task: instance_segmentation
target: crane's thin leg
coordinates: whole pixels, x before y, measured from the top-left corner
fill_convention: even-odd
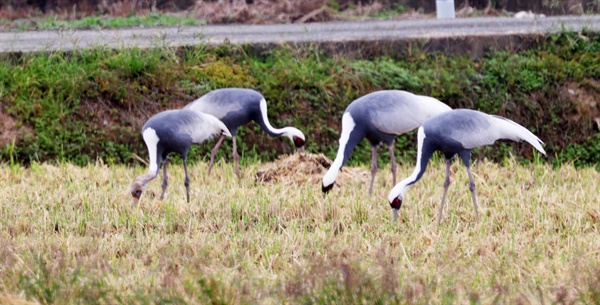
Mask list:
[[[393,176],[393,185],[396,185],[396,181],[397,175],[396,176],[397,170],[397,164],[396,162],[394,153],[395,139],[394,139],[390,145],[389,148],[389,152],[391,160],[391,169]]]
[[[241,180],[241,178],[239,166],[239,156],[237,152],[237,148],[236,137],[233,137],[233,158],[235,163],[236,173],[238,180]]]
[[[213,166],[214,160],[215,157],[218,150],[223,142],[225,138],[225,135],[221,135],[218,141],[213,149],[212,149],[211,153],[211,157],[209,166],[208,170],[207,175],[210,175],[211,170]]]
[[[444,203],[446,198],[448,188],[451,182],[450,177],[450,173],[451,159],[446,159],[446,178],[444,184],[444,190],[441,202],[439,207],[438,218],[438,225],[440,224],[442,216]]]
[[[186,188],[186,196],[188,204],[190,202],[190,198],[189,191],[190,180],[187,167],[187,157],[186,155],[183,159],[184,170],[185,172],[185,177],[184,184]]]
[[[165,157],[162,163],[163,163],[163,175],[162,188],[162,192],[160,198],[160,200],[162,200],[164,196],[168,184],[167,169],[167,165],[168,157],[169,156]]]
[[[470,183],[469,188],[472,194],[472,198],[476,216],[476,219],[478,219],[478,207],[476,194],[475,190],[476,188],[474,178],[472,173],[470,167],[467,167],[468,174],[470,181]]]
[[[376,146],[372,146],[372,163],[371,172],[372,176],[370,184],[369,193],[370,197],[372,195],[372,191],[375,177],[375,175],[377,171],[377,148]]]

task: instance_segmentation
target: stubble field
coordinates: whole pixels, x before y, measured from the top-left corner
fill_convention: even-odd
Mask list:
[[[163,304],[167,303],[208,304],[375,304],[488,304],[492,303],[513,304],[598,304],[600,300],[600,181],[598,172],[593,169],[577,169],[567,165],[556,169],[544,164],[520,165],[512,159],[503,163],[477,162],[473,165],[481,211],[477,222],[472,207],[466,172],[462,164],[455,162],[452,167],[453,177],[441,225],[436,224],[436,212],[443,189],[444,165],[435,159],[422,179],[408,191],[397,223],[391,223],[391,210],[385,198],[393,185],[389,165],[379,170],[372,197],[368,195],[368,171],[366,167],[345,169],[346,178],[325,197],[321,193],[318,170],[306,175],[304,170],[293,169],[268,182],[256,182],[256,173],[265,168],[283,168],[283,159],[273,164],[245,164],[241,181],[235,177],[232,163],[219,161],[210,176],[206,176],[207,164],[199,162],[191,166],[191,202],[186,204],[182,165],[170,164],[170,183],[164,200],[159,200],[161,176],[151,182],[138,207],[130,204],[129,185],[145,168],[98,164],[79,167],[69,164],[54,165],[33,163],[30,167],[0,164],[0,304],[18,301],[48,304]],[[412,173],[412,164],[399,165],[399,179]]]

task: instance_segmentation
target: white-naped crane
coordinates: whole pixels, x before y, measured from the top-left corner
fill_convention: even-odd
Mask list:
[[[267,104],[265,99],[262,94],[252,89],[240,88],[224,88],[211,91],[194,101],[185,106],[184,109],[190,109],[213,115],[223,122],[228,128],[231,133],[233,140],[233,157],[235,164],[237,179],[241,178],[239,166],[239,156],[237,152],[236,134],[239,127],[252,121],[256,122],[260,127],[264,131],[271,136],[284,136],[289,138],[297,148],[301,148],[305,143],[305,136],[300,130],[294,127],[274,128],[269,122],[267,114]],[[215,156],[225,137],[221,136],[211,152],[211,157],[208,172],[210,174],[214,161]]]
[[[526,128],[504,117],[486,114],[478,111],[466,109],[457,109],[433,117],[425,122],[418,130],[418,146],[416,166],[412,174],[394,186],[389,194],[388,199],[393,212],[393,221],[396,221],[406,190],[421,178],[433,153],[437,151],[443,152],[446,162],[446,178],[444,184],[444,190],[439,208],[438,219],[438,225],[441,221],[443,208],[450,181],[450,168],[453,157],[458,155],[466,167],[470,181],[469,188],[472,194],[472,199],[476,215],[478,219],[478,207],[473,176],[470,166],[470,156],[473,149],[480,146],[490,145],[497,141],[513,141],[517,142],[526,141],[536,148],[541,154],[546,154],[542,146],[543,142]]]
[[[136,178],[131,185],[131,194],[133,197],[133,204],[136,204],[144,191],[147,183],[156,177],[161,166],[163,167],[163,174],[162,191],[160,199],[162,199],[168,184],[167,173],[167,161],[170,153],[177,153],[182,156],[185,173],[185,181],[187,202],[190,202],[189,187],[190,178],[188,174],[187,165],[187,155],[192,144],[199,144],[217,135],[230,136],[232,135],[224,123],[219,120],[214,116],[187,109],[181,110],[169,110],[158,113],[149,119],[142,127],[142,136],[147,147],[150,161],[149,164],[149,169],[147,173]]]
[[[371,179],[369,190],[371,196],[375,176],[377,169],[377,146],[383,142],[388,145],[391,161],[391,170],[393,174],[393,183],[396,184],[396,172],[397,166],[393,150],[396,137],[419,127],[425,120],[442,112],[451,111],[450,107],[433,97],[418,95],[406,91],[396,90],[382,90],[365,95],[352,102],[346,109],[342,117],[342,128],[337,155],[329,169],[322,179],[322,190],[325,194],[333,187],[339,172],[349,158],[356,145],[366,137],[372,146],[372,156]]]

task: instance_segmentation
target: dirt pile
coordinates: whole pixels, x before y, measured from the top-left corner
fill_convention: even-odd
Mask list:
[[[323,177],[333,162],[323,154],[297,153],[292,155],[283,155],[273,162],[268,163],[257,172],[255,181],[261,183],[273,183],[294,185],[303,184],[307,182],[311,184],[320,184]],[[349,182],[356,181],[368,182],[370,177],[369,172],[360,168],[344,167],[340,172],[335,185],[343,185]]]

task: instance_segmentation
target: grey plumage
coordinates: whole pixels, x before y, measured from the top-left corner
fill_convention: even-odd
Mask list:
[[[342,130],[337,155],[330,168],[323,178],[322,185],[323,192],[328,192],[333,186],[339,171],[347,161],[355,147],[362,139],[367,138],[372,146],[372,153],[371,182],[369,191],[371,195],[375,175],[377,168],[377,152],[376,147],[381,143],[386,143],[389,148],[394,185],[396,181],[396,163],[393,150],[394,143],[397,136],[417,128],[428,118],[443,112],[450,111],[450,107],[434,98],[426,96],[416,95],[409,92],[397,90],[384,90],[371,93],[361,97],[351,103],[346,109],[342,118]]]
[[[301,131],[293,127],[286,127],[278,129],[271,126],[267,117],[267,106],[266,101],[260,93],[252,89],[238,88],[226,88],[214,90],[185,106],[185,109],[191,109],[213,115],[222,121],[229,129],[233,138],[233,158],[235,162],[237,176],[240,178],[239,163],[239,156],[237,152],[237,147],[236,134],[239,127],[252,121],[256,122],[261,128],[264,131],[271,136],[287,136],[294,144],[298,148],[303,146],[305,142],[305,136]],[[221,136],[211,153],[211,158],[208,173],[211,171],[216,153],[225,138]]]
[[[393,220],[396,220],[398,211],[402,204],[403,197],[406,189],[418,181],[422,176],[433,153],[437,151],[443,152],[446,162],[446,179],[444,183],[444,191],[438,212],[438,224],[441,220],[443,207],[450,181],[450,167],[452,158],[457,155],[461,158],[467,170],[470,181],[470,189],[476,216],[478,215],[478,207],[473,176],[470,167],[470,157],[472,149],[480,146],[493,144],[496,140],[508,140],[518,142],[525,141],[529,143],[544,155],[543,143],[538,137],[522,126],[508,119],[499,116],[489,115],[479,111],[464,109],[457,109],[433,117],[423,123],[418,132],[418,142],[417,161],[415,169],[411,175],[394,186],[388,197],[389,202],[393,210]]]
[[[230,132],[224,124],[213,116],[195,111],[183,109],[184,110],[169,110],[156,114],[147,121],[142,128],[142,134],[148,150],[150,162],[149,169],[147,173],[136,178],[131,186],[131,193],[134,199],[134,204],[136,204],[145,189],[146,184],[156,177],[161,166],[163,166],[163,180],[161,198],[163,198],[168,183],[167,176],[167,161],[169,153],[177,153],[182,156],[185,173],[185,181],[187,200],[189,203],[189,177],[187,169],[187,155],[190,148],[193,144],[199,144],[217,135],[221,134],[231,136]]]

